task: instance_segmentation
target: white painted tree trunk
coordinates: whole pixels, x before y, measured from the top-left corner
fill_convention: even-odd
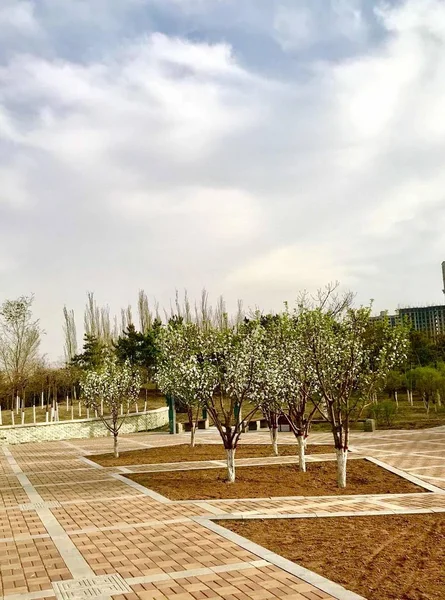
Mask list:
[[[36,421],[36,407],[34,403],[33,405],[33,422],[35,425]]]
[[[347,456],[347,450],[340,449],[336,449],[337,461],[337,482],[339,488],[346,488],[346,478]]]
[[[74,406],[75,405],[71,404],[71,420],[74,420]]]
[[[119,458],[118,441],[118,436],[116,435],[114,435],[114,456],[115,458]]]
[[[21,412],[21,424],[24,425],[25,423],[25,412],[23,409]]]
[[[44,406],[44,393],[42,390],[41,395],[41,407],[43,410]]]
[[[396,391],[395,390],[394,395],[397,408],[399,407],[398,398],[398,392]]]
[[[302,472],[306,472],[305,446],[306,445],[305,443],[304,436],[299,436],[297,437],[298,445],[299,469]]]
[[[278,446],[278,429],[272,427],[270,430],[270,434],[272,447],[274,455],[277,456],[279,455]]]
[[[228,481],[228,482],[232,483],[235,482],[235,454],[236,450],[234,449],[226,449],[227,459]]]
[[[12,410],[11,413],[11,423],[14,427],[15,424],[15,421],[14,410]]]
[[[2,422],[2,408],[0,405],[0,425],[4,424]]]
[[[192,424],[191,428],[191,432],[190,447],[193,448],[195,447],[196,435],[196,425],[194,424]]]
[[[66,411],[68,414],[69,410],[69,398],[67,394],[66,396]]]

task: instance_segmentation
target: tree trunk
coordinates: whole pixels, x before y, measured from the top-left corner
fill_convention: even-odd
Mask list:
[[[398,394],[396,390],[394,393],[394,397],[396,404],[397,408],[399,408],[398,398]]]
[[[336,449],[337,461],[337,482],[339,488],[346,488],[346,477],[347,455],[348,450],[340,449]]]
[[[230,449],[226,449],[227,459],[228,483],[234,483],[235,481],[235,455],[236,449],[232,448]]]
[[[114,434],[114,456],[115,458],[119,458],[118,441],[118,434]]]
[[[299,470],[302,472],[306,472],[305,446],[305,440],[303,435],[299,435],[298,437],[297,435],[298,448],[299,466]]]
[[[195,447],[196,431],[196,421],[195,423],[191,423],[191,432],[190,447],[193,448]]]
[[[270,430],[270,432],[272,447],[274,455],[277,456],[279,455],[278,446],[278,431],[277,427],[272,426]]]

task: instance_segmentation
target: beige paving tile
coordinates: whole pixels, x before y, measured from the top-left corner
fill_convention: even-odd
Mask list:
[[[28,511],[22,512],[16,509],[10,509],[7,511],[0,511],[0,538],[8,538],[23,535],[38,535],[46,533],[46,529],[41,520],[35,511]]]
[[[123,578],[187,570],[255,560],[256,556],[194,522],[189,522],[153,528],[136,526],[132,529],[121,532],[117,531],[108,531],[89,534],[70,535],[72,540],[97,575],[118,572]]]
[[[38,591],[51,588],[51,581],[69,580],[72,576],[52,541],[48,539],[38,539],[34,540],[10,542],[0,542],[0,594],[7,595]]]

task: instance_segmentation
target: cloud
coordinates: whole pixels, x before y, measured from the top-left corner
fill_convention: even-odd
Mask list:
[[[242,296],[248,304],[276,308],[304,287],[314,289],[335,278],[358,291],[361,302],[374,297],[377,310],[426,297],[435,300],[440,291],[439,255],[445,222],[443,166],[445,151],[442,99],[445,93],[445,32],[441,27],[445,5],[440,1],[410,0],[385,7],[376,1],[374,22],[359,3],[332,3],[318,29],[313,27],[320,9],[316,3],[240,3],[244,28],[257,32],[272,45],[278,34],[267,17],[297,7],[310,10],[304,58],[289,50],[281,53],[272,72],[261,44],[250,64],[244,38],[223,34],[215,41],[215,28],[204,24],[216,15],[212,3],[200,8],[199,31],[188,36],[167,30],[137,30],[121,17],[125,34],[120,34],[117,4],[107,4],[103,39],[89,38],[93,52],[56,51],[67,21],[60,25],[60,8],[46,0],[47,13],[32,11],[48,44],[44,52],[31,47],[10,52],[0,67],[0,197],[2,298],[35,291],[36,309],[48,334],[45,346],[54,357],[61,353],[61,322],[56,318],[65,302],[81,313],[86,289],[95,289],[100,302],[109,303],[116,312],[133,299],[141,286],[167,306],[175,288],[188,288],[193,297],[205,285],[215,296],[224,291],[230,301]],[[320,47],[341,45],[347,37],[354,37],[353,50],[334,59]],[[157,22],[158,13],[136,1],[132,9],[146,8],[149,22]],[[72,26],[70,39],[80,35],[80,13]],[[218,10],[233,11],[233,1],[218,2]],[[370,33],[377,17],[378,37]]]
[[[40,28],[36,19],[34,7],[33,3],[29,1],[16,1],[4,0],[3,4],[0,8],[0,30],[3,34],[10,33],[28,35],[40,34]]]
[[[351,275],[344,263],[344,256],[335,255],[329,247],[320,243],[315,245],[297,243],[288,246],[275,248],[265,255],[256,258],[246,265],[240,267],[230,274],[227,282],[232,285],[255,286],[264,285],[265,280],[272,288],[289,291],[289,287],[299,289],[315,289],[324,282],[339,280],[346,284],[351,283]]]
[[[295,52],[321,43],[326,44],[336,40],[343,39],[350,41],[362,42],[367,38],[368,26],[362,14],[362,0],[313,0],[309,2],[302,0],[291,0],[278,3],[273,22],[276,39],[285,51]]]

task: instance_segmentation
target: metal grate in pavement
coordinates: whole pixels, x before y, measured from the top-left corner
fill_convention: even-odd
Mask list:
[[[53,582],[53,586],[57,600],[86,600],[107,597],[118,594],[129,593],[133,591],[120,575],[114,574],[112,575],[103,575],[82,579]]]
[[[58,501],[51,501],[45,502],[41,502],[27,503],[17,505],[22,512],[46,508],[50,509],[53,508],[59,508],[63,505]]]

